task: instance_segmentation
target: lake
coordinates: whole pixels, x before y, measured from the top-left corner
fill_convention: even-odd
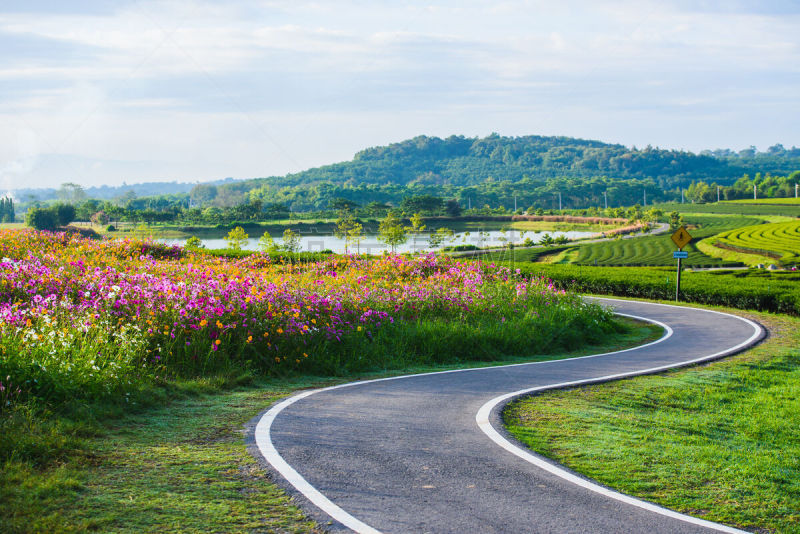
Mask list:
[[[594,236],[597,232],[573,231],[558,231],[542,232],[509,230],[505,232],[494,230],[492,231],[478,231],[457,233],[454,237],[445,241],[442,246],[450,246],[466,244],[472,244],[478,247],[504,246],[503,237],[509,242],[518,244],[529,238],[535,243],[540,241],[546,233],[555,238],[563,235],[570,239],[576,239]],[[300,244],[300,251],[317,252],[328,249],[340,253],[344,252],[344,240],[338,238],[331,234],[301,233]],[[370,254],[381,254],[391,248],[377,240],[377,235],[370,234],[365,236],[359,247],[351,243],[349,251]],[[397,252],[403,253],[430,250],[428,237],[431,233],[422,233],[415,236],[409,236],[408,241],[404,244],[397,247]],[[227,244],[223,238],[202,239],[203,246],[210,249],[226,248]],[[258,250],[258,241],[260,236],[249,238],[243,248],[247,250]],[[187,239],[158,239],[158,241],[172,245],[184,245]],[[281,245],[282,239],[273,235],[276,244]]]

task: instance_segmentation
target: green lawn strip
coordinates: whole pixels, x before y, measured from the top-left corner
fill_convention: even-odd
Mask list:
[[[582,388],[549,392],[512,403],[503,414],[510,431],[530,448],[615,489],[696,516],[759,531],[800,532],[800,384],[800,318],[756,313],[753,317],[769,328],[771,336],[766,342],[742,354],[706,366]]]
[[[798,213],[798,209],[797,205],[755,204],[721,202],[719,203],[698,204],[682,203],[669,203],[657,204],[653,206],[667,213],[676,211],[682,214],[691,213],[710,213],[751,216],[772,215],[778,215],[790,217],[797,217]]]
[[[168,392],[156,392],[148,404],[122,414],[117,406],[85,410],[93,416],[79,425],[72,418],[50,415],[48,420],[32,420],[31,427],[45,447],[61,448],[46,465],[15,458],[5,461],[0,474],[0,532],[81,532],[85,531],[142,532],[219,532],[242,531],[275,532],[316,532],[317,527],[300,513],[283,491],[272,483],[266,473],[246,451],[242,425],[277,400],[302,388],[327,386],[356,379],[563,358],[622,349],[651,341],[663,335],[660,328],[623,319],[628,331],[610,337],[603,345],[587,346],[571,352],[546,355],[507,357],[501,361],[475,362],[408,368],[387,373],[358,375],[343,378],[298,377],[281,380],[273,379],[237,386],[213,380],[189,381],[163,386]]]

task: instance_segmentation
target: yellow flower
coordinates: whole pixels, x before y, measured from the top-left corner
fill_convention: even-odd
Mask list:
[[[221,343],[221,340],[219,339],[218,338],[215,342],[215,343],[218,347]]]

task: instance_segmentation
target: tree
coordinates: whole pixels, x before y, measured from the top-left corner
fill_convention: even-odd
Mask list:
[[[452,239],[454,235],[454,231],[451,229],[443,227],[439,227],[436,231],[431,233],[429,237],[429,246],[432,248],[437,248],[450,239]]]
[[[379,227],[378,240],[391,247],[391,251],[394,253],[397,246],[407,242],[407,236],[406,231],[400,219],[394,212],[390,211],[385,218],[381,220]]]
[[[348,207],[339,211],[339,217],[336,221],[336,225],[334,229],[334,235],[338,238],[344,240],[345,245],[343,253],[348,254],[348,249],[351,238],[351,233],[357,223],[352,213]]]
[[[42,230],[55,231],[58,221],[55,213],[52,209],[42,208],[31,208],[27,211],[26,218],[26,224],[31,227],[37,230]]]
[[[274,252],[278,250],[278,247],[269,233],[265,231],[261,237],[258,242],[258,246],[261,251],[266,252]]]
[[[87,196],[82,186],[81,185],[69,182],[67,183],[62,183],[56,194],[61,201],[72,204],[76,204],[85,200]]]
[[[76,209],[74,205],[70,204],[56,204],[53,209],[59,226],[66,226],[75,219],[76,213]]]
[[[191,250],[199,250],[205,248],[204,244],[202,242],[197,236],[190,236],[187,240],[185,244],[185,248]]]
[[[286,228],[283,233],[283,247],[285,251],[292,252],[298,252],[300,249],[300,241],[301,237],[299,233],[295,232],[289,228]]]
[[[13,199],[10,197],[2,197],[0,200],[0,220],[3,222],[13,222],[15,218],[15,212]]]
[[[343,198],[339,197],[330,201],[329,205],[331,209],[339,211],[349,211],[353,210],[359,206],[359,204],[353,201]]]
[[[675,211],[672,211],[669,216],[669,220],[670,230],[676,230],[684,225],[684,219],[682,215]]]
[[[450,199],[446,201],[445,210],[448,215],[452,217],[456,217],[462,214],[462,209],[460,203],[455,199]]]
[[[416,252],[416,244],[417,236],[424,231],[427,226],[423,224],[423,219],[421,213],[416,213],[410,218],[411,226],[405,228],[406,232],[407,232],[413,235],[414,245],[414,249]]]
[[[237,226],[228,233],[225,239],[229,248],[233,250],[241,250],[243,246],[247,243],[249,236],[241,226]]]
[[[367,205],[367,209],[371,215],[376,216],[386,212],[390,207],[386,204],[382,202],[373,201]]]
[[[210,202],[217,196],[217,189],[215,185],[198,184],[192,188],[189,194],[190,198],[190,206],[201,206]]]
[[[90,219],[93,224],[101,226],[104,226],[108,224],[110,220],[110,218],[105,211],[101,210],[91,215]]]
[[[355,243],[357,247],[357,253],[360,254],[360,243],[364,238],[363,226],[356,221],[348,232],[348,236],[351,242]]]

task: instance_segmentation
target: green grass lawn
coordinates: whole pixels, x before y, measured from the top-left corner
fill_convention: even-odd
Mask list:
[[[528,447],[614,489],[702,518],[764,532],[800,532],[800,399],[800,319],[759,313],[754,318],[769,328],[771,337],[764,343],[740,355],[706,366],[594,386],[550,392],[518,401],[507,408],[504,415],[509,430]]]
[[[707,213],[730,214],[746,216],[771,215],[776,215],[792,217],[798,217],[800,209],[797,205],[782,205],[779,203],[757,203],[759,204],[732,202],[720,202],[718,203],[699,204],[685,203],[667,203],[654,205],[666,213],[674,211],[685,214],[688,213]]]
[[[755,204],[774,205],[788,205],[800,207],[800,198],[789,197],[785,198],[773,198],[751,199],[742,199],[727,201],[722,201],[723,204],[750,204],[757,205]]]

